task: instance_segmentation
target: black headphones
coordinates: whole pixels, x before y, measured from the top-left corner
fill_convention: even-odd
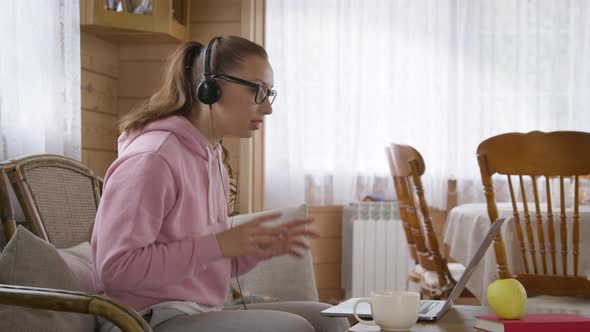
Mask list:
[[[199,84],[197,90],[197,97],[199,101],[210,106],[218,101],[221,97],[221,88],[218,82],[214,79],[210,69],[210,60],[211,56],[212,48],[214,44],[220,37],[214,37],[209,43],[205,51],[204,62],[204,78]]]

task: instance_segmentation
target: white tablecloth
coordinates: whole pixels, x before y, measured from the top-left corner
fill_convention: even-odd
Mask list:
[[[466,266],[479,247],[490,227],[490,223],[487,212],[487,205],[483,204],[466,204],[458,206],[451,210],[447,219],[444,241],[450,248],[449,256]],[[500,217],[510,217],[501,229],[506,251],[508,264],[511,274],[524,270],[524,265],[518,244],[514,223],[512,219],[512,208],[511,203],[498,203],[498,212]],[[493,242],[482,260],[477,267],[466,286],[483,304],[487,304],[486,297],[487,286],[497,278],[497,270]],[[580,216],[579,275],[590,276],[590,206],[580,206],[579,211]],[[558,275],[562,273],[559,222],[559,208],[553,208],[554,225],[556,244],[557,271]],[[573,209],[566,209],[569,242],[572,243],[572,221]],[[529,204],[529,212],[536,239],[536,224],[534,204]],[[570,248],[568,248],[568,269],[570,276],[573,270],[573,259]],[[547,221],[544,213],[543,216],[545,243],[548,243]],[[552,271],[549,249],[547,245],[546,254],[549,262],[548,271]],[[524,216],[520,213],[521,226],[525,237]],[[537,258],[537,268],[542,271],[542,264],[540,258]],[[529,255],[528,257],[530,271],[532,272],[532,263]],[[523,208],[521,203],[518,208]],[[540,247],[536,246],[537,252]],[[542,208],[543,212],[547,208]]]

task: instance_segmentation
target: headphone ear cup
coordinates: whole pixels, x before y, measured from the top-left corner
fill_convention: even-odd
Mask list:
[[[198,100],[205,104],[210,105],[220,100],[221,95],[221,88],[217,81],[213,79],[204,79],[199,85],[197,89],[197,96]]]

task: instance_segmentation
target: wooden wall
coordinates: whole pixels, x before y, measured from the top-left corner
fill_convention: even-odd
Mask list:
[[[241,0],[193,0],[191,4],[191,39],[203,43],[207,43],[212,37],[219,36],[226,36],[230,35],[241,36]]]
[[[151,96],[161,84],[163,72],[165,68],[167,58],[179,44],[120,44],[119,49],[120,78],[118,86],[119,94],[117,102],[117,109],[119,117],[125,114],[140,102],[145,100]]]
[[[309,206],[308,213],[314,220],[312,229],[319,234],[319,238],[311,240],[311,251],[314,263],[314,268],[319,297],[321,302],[330,303],[336,303],[344,298],[344,291],[341,284],[341,251],[342,243],[341,239],[342,235],[342,206]]]
[[[81,33],[81,94],[82,162],[88,165],[96,174],[103,176],[111,163],[117,158],[117,148],[116,144],[117,134],[115,122],[118,120],[117,109],[119,70],[118,47],[86,33]]]

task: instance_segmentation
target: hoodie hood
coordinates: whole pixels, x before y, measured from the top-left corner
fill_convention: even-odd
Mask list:
[[[227,296],[231,277],[248,272],[262,259],[243,255],[234,259],[222,255],[216,235],[231,228],[227,214],[228,188],[229,178],[220,161],[221,146],[211,146],[204,136],[186,119],[179,117],[168,117],[152,123],[138,134],[121,136],[119,156],[110,166],[105,176],[101,200],[97,210],[92,235],[92,248],[93,282],[96,293],[103,293],[129,305],[138,312],[157,304],[168,301],[189,301],[203,307],[222,307]]]
[[[145,133],[153,131],[165,131],[173,134],[188,148],[204,159],[207,159],[207,149],[221,149],[218,143],[214,148],[210,145],[207,139],[189,120],[182,116],[171,116],[153,122],[147,125],[143,130],[133,132],[130,136],[123,132],[118,139],[118,146],[120,154],[139,136]]]
[[[207,162],[208,190],[209,224],[222,221],[220,217],[216,222],[214,214],[213,184],[219,182],[220,187],[218,200],[218,215],[222,216],[224,212],[225,188],[223,181],[222,149],[220,144],[218,143],[213,147],[202,133],[186,118],[182,116],[170,116],[165,118],[155,121],[145,126],[143,130],[134,132],[130,136],[125,133],[121,134],[118,140],[119,155],[122,155],[129,146],[140,136],[146,133],[154,131],[160,131],[169,132],[174,135],[190,150]],[[219,167],[219,181],[214,180],[214,168]]]

